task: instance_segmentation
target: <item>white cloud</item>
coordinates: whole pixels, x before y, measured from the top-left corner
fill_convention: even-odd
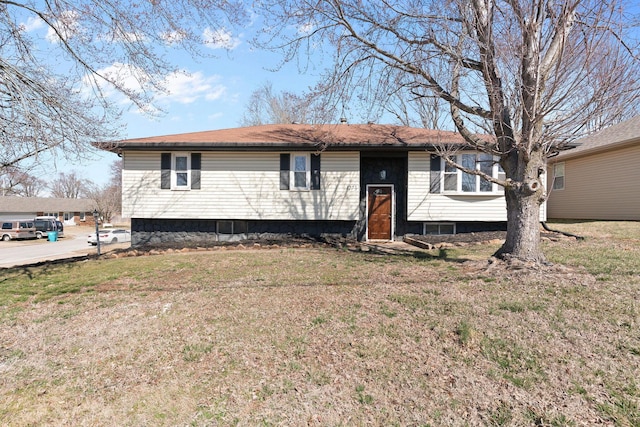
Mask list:
[[[315,28],[315,25],[310,22],[307,23],[299,26],[298,25],[297,31],[299,34],[304,35],[310,34]]]
[[[208,101],[216,100],[223,96],[226,91],[226,87],[220,83],[220,76],[215,75],[211,76],[206,76],[201,72],[193,73],[173,73],[167,76],[164,82],[167,93],[159,94],[156,99],[164,103],[171,103],[190,104],[204,98]]]
[[[34,17],[29,17],[26,23],[21,23],[20,25],[23,30],[27,32],[31,32],[39,29],[43,27],[44,25],[44,20],[43,22],[40,18]]]
[[[117,83],[118,86],[128,91],[135,92],[142,92],[142,87],[139,81],[138,77],[142,76],[142,71],[137,67],[127,64],[119,63],[115,63],[110,66],[97,71],[106,78]],[[105,83],[101,83],[101,89],[108,95],[115,95],[115,90]]]
[[[168,75],[159,83],[164,90],[153,94],[153,105],[148,105],[143,108],[144,112],[152,114],[158,113],[156,107],[168,111],[175,104],[187,105],[202,101],[208,102],[218,100],[226,94],[227,88],[221,81],[221,77],[217,75],[208,76],[199,71],[194,73],[180,72],[175,72]],[[140,69],[134,66],[120,63],[115,63],[110,66],[98,71],[104,76],[114,81],[125,90],[135,93],[142,93],[142,87],[138,79],[144,81],[143,75]],[[106,83],[99,83],[102,91],[105,96],[122,105],[131,104],[130,100]],[[87,80],[87,86],[91,83]]]
[[[213,30],[209,28],[206,28],[203,33],[204,42],[206,46],[212,49],[223,49],[232,50],[239,46],[241,42],[240,38],[236,37],[233,37],[232,33],[227,30],[223,28]]]
[[[61,36],[65,40],[66,40],[81,32],[81,27],[78,21],[79,15],[77,11],[67,11],[62,13],[59,19],[55,22],[53,24],[57,31],[50,27],[47,32],[46,40],[52,43],[58,42]]]

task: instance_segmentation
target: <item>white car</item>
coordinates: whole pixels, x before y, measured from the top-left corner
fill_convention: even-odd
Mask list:
[[[114,243],[131,242],[131,234],[129,230],[121,229],[109,229],[107,230],[99,230],[98,232],[101,245],[102,244]],[[97,239],[95,233],[88,236],[88,243],[92,245],[97,245]]]

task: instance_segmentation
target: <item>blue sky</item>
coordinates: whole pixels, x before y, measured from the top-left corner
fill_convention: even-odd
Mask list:
[[[123,115],[122,120],[126,127],[125,138],[143,137],[238,127],[251,93],[267,82],[271,82],[275,92],[285,90],[299,93],[305,91],[317,81],[320,70],[300,72],[295,64],[287,64],[277,72],[270,71],[278,62],[278,57],[274,54],[255,51],[240,37],[235,47],[229,52],[219,48],[215,53],[216,58],[201,59],[196,62],[186,56],[173,58],[188,74],[170,76],[167,81],[168,94],[158,94],[157,105],[165,111],[158,117],[152,117],[141,112],[131,105]],[[109,164],[118,157],[111,153],[98,152],[93,156],[95,160],[82,165],[70,166],[96,183],[104,183],[108,178]],[[64,168],[70,167],[65,163]]]
[[[308,67],[301,71],[296,62],[285,64],[277,71],[272,71],[282,61],[279,55],[254,49],[247,41],[252,36],[247,33],[234,34],[226,30],[218,30],[214,37],[219,43],[208,45],[205,51],[214,57],[193,59],[189,55],[175,52],[168,59],[186,73],[167,76],[165,82],[167,93],[157,93],[155,104],[164,111],[159,117],[144,114],[120,95],[113,93],[110,99],[124,109],[121,123],[125,126],[124,139],[142,137],[238,127],[251,93],[269,81],[276,92],[285,90],[298,93],[304,92],[316,83],[322,70]],[[34,170],[34,174],[41,178],[49,177],[60,172],[68,173],[74,171],[98,184],[107,183],[109,176],[109,166],[118,157],[112,153],[98,151],[91,154],[89,160],[69,162],[59,157],[52,161],[42,171]],[[47,29],[42,22],[27,19],[24,23],[26,29],[42,38],[43,45],[47,44]],[[124,67],[114,63],[110,69],[115,70]],[[312,62],[322,62],[322,58],[315,58]]]

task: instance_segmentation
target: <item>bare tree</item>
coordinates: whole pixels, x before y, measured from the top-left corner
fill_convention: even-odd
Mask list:
[[[394,92],[392,97],[387,98],[385,102],[380,103],[387,113],[396,118],[399,123],[405,126],[418,127],[422,127],[427,129],[444,130],[451,126],[448,120],[446,104],[441,98],[432,95],[426,96],[418,96],[402,91],[400,92]]]
[[[162,0],[134,2],[107,2],[99,0],[13,1],[0,0],[0,130],[0,174],[5,168],[21,166],[24,161],[46,152],[72,157],[83,156],[96,141],[111,141],[119,135],[118,121],[120,110],[110,103],[109,93],[117,91],[146,112],[156,92],[164,90],[163,83],[166,75],[179,71],[176,64],[168,62],[165,54],[172,49],[197,54],[205,44],[219,43],[227,18],[240,19],[245,11],[232,1]]]
[[[540,245],[540,206],[547,199],[543,178],[547,157],[582,134],[594,123],[602,125],[633,113],[639,94],[638,43],[629,27],[634,22],[622,0],[474,0],[402,1],[362,2],[358,0],[273,0],[264,12],[268,18],[263,46],[284,50],[285,58],[305,55],[330,44],[335,53],[335,72],[326,79],[345,94],[366,99],[383,91],[391,92],[407,86],[415,96],[436,96],[448,105],[451,120],[470,146],[499,157],[507,179],[496,179],[483,173],[479,168],[455,166],[505,187],[508,220],[506,241],[496,254],[503,259],[515,258],[540,263],[546,261]],[[447,150],[441,150],[445,160],[454,161]],[[485,131],[489,137],[478,138],[477,131]],[[274,28],[280,28],[279,37],[274,37]]]
[[[253,91],[247,104],[245,112],[240,123],[241,126],[250,126],[266,124],[276,124],[299,123],[310,124],[325,123],[335,120],[335,110],[324,107],[322,91],[311,91],[300,95],[287,91],[275,92],[271,83],[267,82],[257,89]]]
[[[58,178],[54,179],[49,185],[51,194],[53,197],[60,198],[74,198],[74,199],[87,197],[89,188],[94,185],[92,181],[87,179],[81,179],[74,170],[69,173],[59,172]]]
[[[120,215],[122,211],[122,174],[123,162],[121,159],[113,162],[110,167],[110,181],[102,186],[91,183],[87,189],[87,197],[95,201],[95,208],[99,212],[99,216],[107,222],[111,222],[115,216]]]
[[[4,173],[0,174],[0,188],[2,196],[37,197],[46,189],[46,183],[42,180],[30,174],[26,171],[21,170],[14,167],[9,168],[6,168]]]

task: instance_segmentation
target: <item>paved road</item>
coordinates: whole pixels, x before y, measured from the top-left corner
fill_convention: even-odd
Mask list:
[[[13,240],[8,242],[0,241],[0,267],[10,267],[43,261],[96,253],[96,248],[87,244],[87,233],[83,232],[73,233],[69,233],[65,230],[66,237],[61,238],[54,242],[50,242],[46,239],[14,241]]]

